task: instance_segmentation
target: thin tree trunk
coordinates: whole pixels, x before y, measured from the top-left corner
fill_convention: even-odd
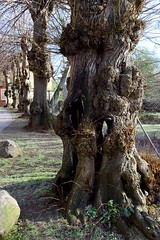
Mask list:
[[[9,95],[10,97],[9,88],[9,76],[10,74],[8,68],[4,70],[3,73],[5,80],[6,88],[5,93],[6,99],[6,103],[5,107],[8,107],[9,105]]]
[[[67,82],[68,74],[70,69],[68,65],[67,65],[64,70],[62,74],[61,80],[60,81],[54,93],[50,102],[50,107],[52,110],[52,112],[54,115],[60,112],[60,107],[58,107],[58,103],[60,92],[62,92],[64,88],[65,83]]]
[[[13,108],[16,108],[18,104],[18,98],[17,100],[18,96],[17,91],[18,90],[20,86],[19,85],[19,72],[17,56],[14,56],[13,62],[11,67],[12,71],[12,88],[11,86],[12,92],[12,104]]]
[[[19,55],[15,56],[15,63],[16,71],[15,82],[13,88],[14,86],[14,91],[15,107],[18,107],[18,111],[21,112],[25,111],[24,110],[23,105],[23,97],[22,80],[22,61],[20,53]]]
[[[63,196],[68,196],[68,202],[66,213],[69,222],[75,224],[80,220],[83,224],[85,220],[85,207],[90,199],[98,207],[112,199],[126,208],[135,208],[127,224],[121,219],[119,227],[125,229],[125,233],[130,234],[131,227],[131,223],[137,227],[149,239],[159,239],[160,235],[160,230],[156,222],[147,215],[147,208],[145,190],[149,191],[151,187],[150,182],[150,172],[148,164],[138,156],[135,146],[135,129],[137,122],[137,114],[141,107],[141,103],[143,94],[143,79],[136,67],[131,65],[130,55],[138,41],[141,32],[144,27],[143,21],[137,19],[144,1],[117,1],[119,0],[105,2],[99,1],[82,1],[70,1],[72,12],[71,24],[68,25],[62,34],[61,41],[61,50],[64,55],[68,57],[71,68],[71,74],[68,89],[68,96],[64,104],[64,108],[58,117],[54,121],[56,133],[61,137],[64,143],[64,153],[62,166],[56,177],[55,185],[63,191]],[[107,126],[106,133],[103,135],[103,127],[105,123]]]
[[[25,36],[23,36],[21,40],[22,57],[22,87],[23,103],[23,107],[24,115],[29,115],[29,106],[30,102],[29,98],[30,84],[30,75],[28,62],[27,58],[28,50],[27,41],[27,37]]]

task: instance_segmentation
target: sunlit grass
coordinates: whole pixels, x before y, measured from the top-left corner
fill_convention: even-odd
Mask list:
[[[149,136],[153,136],[160,137],[160,124],[144,124],[142,125],[145,130],[149,135]],[[136,127],[137,133],[139,135],[144,136],[145,134],[140,125],[137,125],[137,129]]]

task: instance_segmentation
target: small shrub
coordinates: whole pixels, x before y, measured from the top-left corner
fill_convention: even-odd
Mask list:
[[[157,183],[160,187],[160,159],[158,159],[158,156],[154,153],[148,150],[147,151],[147,147],[144,152],[144,150],[141,150],[140,155],[142,158],[143,159],[150,165],[150,167],[155,179],[154,178],[156,185]]]
[[[160,112],[160,104],[159,99],[144,99],[143,102],[142,109],[148,112]]]
[[[112,223],[118,220],[122,215],[126,217],[129,217],[134,211],[135,210],[131,208],[127,208],[119,205],[112,200],[110,200],[105,204],[104,204],[98,209],[95,208],[90,205],[86,207],[86,215],[88,218],[88,224],[95,225],[95,227],[98,223],[107,225],[110,230],[112,226]]]

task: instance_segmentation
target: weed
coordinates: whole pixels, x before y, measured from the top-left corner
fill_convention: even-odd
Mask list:
[[[32,224],[28,221],[25,222],[19,221],[19,223],[13,227],[12,231],[6,235],[3,239],[4,240],[31,240],[31,239],[35,240],[39,240],[38,233],[38,228],[34,225]]]
[[[101,224],[107,223],[109,228],[111,228],[111,224],[114,219],[114,221],[117,220],[122,214],[126,217],[128,217],[135,211],[131,208],[127,208],[122,206],[120,206],[112,201],[114,200],[110,200],[105,204],[104,204],[98,209],[95,208],[90,205],[86,207],[86,216],[90,218],[91,219],[95,219],[97,218],[99,223],[103,223]]]

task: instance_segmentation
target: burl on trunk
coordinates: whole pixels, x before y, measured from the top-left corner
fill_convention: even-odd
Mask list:
[[[76,223],[79,221],[84,222],[85,205],[91,200],[97,207],[111,199],[127,208],[131,207],[135,209],[131,216],[129,222],[135,225],[149,239],[159,239],[159,231],[157,223],[150,218],[147,213],[147,209],[145,191],[149,191],[150,187],[150,172],[148,164],[140,158],[135,147],[135,131],[137,114],[140,109],[143,93],[143,89],[144,81],[138,69],[131,64],[130,57],[131,53],[137,43],[145,24],[138,17],[142,10],[143,5],[145,1],[110,0],[106,1],[93,1],[79,0],[75,1],[69,1],[72,11],[71,22],[64,30],[62,34],[60,43],[61,51],[69,60],[71,67],[71,74],[68,84],[68,96],[64,104],[64,107],[57,119],[54,119],[54,126],[57,134],[62,138],[64,149],[62,166],[56,177],[55,185],[63,190],[63,196],[67,196],[68,203],[66,213],[69,223]],[[130,230],[124,219],[123,224],[123,229],[129,234]],[[104,133],[104,125],[106,125],[106,130]]]

